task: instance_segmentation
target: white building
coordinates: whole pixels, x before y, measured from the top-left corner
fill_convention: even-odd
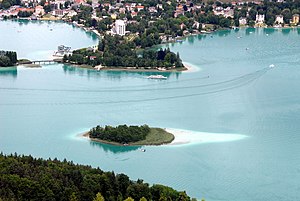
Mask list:
[[[246,25],[247,23],[247,18],[243,17],[240,17],[239,20],[239,25]]]
[[[263,24],[265,20],[265,15],[264,14],[260,15],[262,14],[257,14],[256,17],[256,23],[259,24]]]
[[[67,15],[68,17],[72,17],[78,14],[77,13],[77,12],[73,10],[69,10],[69,11]]]
[[[125,35],[126,27],[124,20],[116,20],[115,24],[115,28],[116,34],[123,36]]]
[[[35,14],[38,15],[44,15],[45,14],[45,10],[44,12],[43,6],[42,6],[39,5],[35,7]]]
[[[281,15],[277,15],[275,20],[275,24],[283,24],[284,22],[283,16]]]

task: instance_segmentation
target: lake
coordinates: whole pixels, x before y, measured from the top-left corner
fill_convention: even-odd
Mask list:
[[[172,73],[159,73],[169,78],[165,80],[151,80],[146,78],[150,73],[96,71],[59,64],[45,65],[40,68],[31,69],[22,67],[0,69],[0,151],[6,153],[30,154],[36,157],[66,159],[117,173],[125,173],[133,179],[141,178],[148,183],[158,183],[170,186],[178,190],[186,190],[190,196],[209,201],[229,200],[234,201],[272,200],[277,201],[294,201],[300,199],[300,156],[299,152],[300,138],[300,44],[299,39],[300,29],[247,29],[227,30],[205,35],[191,36],[180,43],[164,45],[179,53],[183,60],[196,68],[196,72]],[[20,58],[40,59],[49,57],[58,45],[64,44],[73,48],[85,47],[97,44],[97,37],[80,29],[64,23],[44,22],[0,21],[0,49],[17,51]],[[137,125],[146,124],[159,127],[187,130],[196,135],[202,136],[213,135],[230,137],[227,141],[206,141],[177,146],[145,146],[146,152],[139,151],[139,147],[118,147],[91,142],[77,135],[98,124],[105,125],[133,124]],[[239,140],[233,140],[236,135],[245,136]]]

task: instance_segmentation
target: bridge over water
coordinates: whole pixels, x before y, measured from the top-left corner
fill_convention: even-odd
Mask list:
[[[45,64],[58,63],[62,62],[62,59],[51,59],[49,60],[37,60],[31,61],[33,65],[34,64]]]
[[[28,61],[30,60],[23,62],[21,63],[23,64],[46,64],[61,63],[62,61],[62,59],[47,59],[45,60],[38,60]]]

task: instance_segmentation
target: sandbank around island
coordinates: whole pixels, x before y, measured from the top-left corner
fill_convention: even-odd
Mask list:
[[[248,136],[240,134],[222,133],[218,133],[200,132],[187,130],[170,128],[165,128],[166,131],[170,133],[174,136],[174,140],[171,143],[159,145],[162,146],[182,146],[199,144],[210,143],[214,143],[227,142],[241,140],[247,138]],[[114,145],[120,146],[120,143],[108,142],[97,139],[90,139],[89,136],[89,132],[84,132],[84,133],[77,135],[80,137],[87,138],[90,140],[97,142]],[[144,145],[147,146],[152,146],[150,145]]]
[[[248,136],[240,134],[222,133],[218,133],[202,132],[194,131],[179,129],[167,128],[166,131],[173,134],[176,138],[167,146],[182,145],[190,145],[197,144],[212,143],[225,142],[241,140],[248,137]]]
[[[196,72],[202,70],[200,68],[190,63],[184,61],[183,64],[186,69],[187,70],[182,71],[185,73],[191,73]]]

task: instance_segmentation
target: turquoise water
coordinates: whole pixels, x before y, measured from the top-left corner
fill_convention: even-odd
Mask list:
[[[52,55],[59,45],[63,45],[68,46],[74,49],[90,46],[97,44],[97,36],[90,32],[86,32],[82,29],[76,28],[76,27],[62,22],[44,21],[17,20],[15,21],[0,21],[0,49],[5,50],[10,50],[17,51],[18,55],[18,58],[37,59],[49,59]]]
[[[46,65],[39,69],[13,68],[0,70],[0,150],[5,153],[31,154],[36,157],[67,159],[79,163],[87,164],[107,170],[113,170],[118,173],[126,173],[133,179],[141,178],[150,183],[159,183],[171,186],[178,190],[185,190],[192,196],[210,201],[229,200],[234,201],[273,200],[278,201],[285,200],[289,201],[300,200],[300,157],[299,153],[300,133],[300,54],[299,29],[244,29],[240,30],[222,31],[213,34],[190,37],[181,43],[169,45],[172,50],[180,52],[182,59],[199,68],[198,72],[188,73],[164,73],[168,80],[151,80],[144,78],[150,73],[102,72],[65,66],[60,64]],[[240,140],[205,143],[198,143],[182,146],[172,146],[146,147],[146,152],[139,151],[137,147],[117,147],[90,142],[77,136],[95,125],[145,124],[152,126],[189,130],[198,136],[199,132],[227,134],[230,138],[234,134],[248,136]],[[95,43],[93,37],[72,26],[58,23],[52,25],[54,30],[61,31],[53,39],[44,41],[41,37],[38,42],[44,47],[46,52],[56,48],[60,41],[52,47],[58,37],[75,32],[75,37],[70,39],[69,45],[73,47],[81,42],[84,47]],[[0,37],[15,26],[19,29],[19,25],[14,22],[0,22]],[[9,44],[13,47],[19,48],[24,56],[28,54],[23,46],[11,39]],[[33,24],[29,23],[25,26],[32,26],[32,35],[40,27],[47,30],[47,25]],[[42,54],[39,47],[29,54],[36,58]],[[45,34],[46,39],[54,33],[49,31],[49,36]],[[19,40],[23,41],[22,35],[17,35]],[[275,67],[269,68],[272,63]],[[64,28],[59,30],[56,26]]]

